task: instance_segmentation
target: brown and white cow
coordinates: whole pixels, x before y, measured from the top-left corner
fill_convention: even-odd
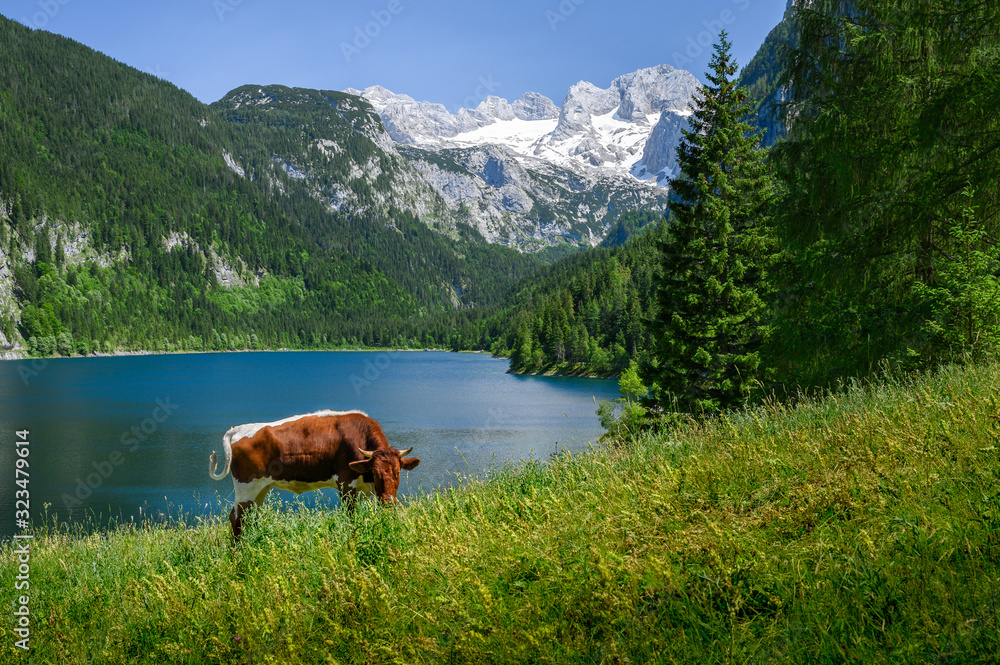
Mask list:
[[[379,424],[362,411],[337,412],[328,410],[295,416],[269,423],[255,423],[236,426],[227,431],[223,438],[226,462],[221,474],[216,474],[217,458],[214,450],[210,457],[210,476],[217,481],[232,473],[235,491],[235,505],[229,516],[235,540],[241,536],[243,514],[255,504],[260,506],[271,487],[300,493],[326,487],[337,487],[343,503],[351,506],[358,495],[374,495],[384,502],[393,503],[399,485],[400,469],[411,470],[419,464],[419,458],[404,458],[412,449],[399,451],[390,446]]]

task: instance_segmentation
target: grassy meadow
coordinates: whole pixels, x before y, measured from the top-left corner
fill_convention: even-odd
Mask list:
[[[197,525],[126,526],[91,536],[39,525],[31,559],[32,651],[35,663],[638,663],[642,662],[941,663],[1000,662],[1000,364],[992,362],[969,368],[947,368],[911,379],[886,379],[800,400],[795,407],[775,403],[708,422],[682,424],[665,433],[512,467],[409,502],[395,511],[363,503],[356,511],[263,509],[235,549],[225,516]],[[27,662],[5,622],[0,662]],[[11,595],[16,575],[11,543],[5,543],[0,583]]]

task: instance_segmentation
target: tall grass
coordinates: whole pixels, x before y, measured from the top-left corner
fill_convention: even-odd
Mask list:
[[[354,512],[308,508],[291,513],[270,504],[257,513],[239,546],[231,547],[225,516],[197,526],[139,525],[87,536],[42,527],[32,551],[32,654],[36,662],[166,663],[709,662],[998,662],[1000,655],[1000,364],[988,363],[970,369],[947,368],[912,380],[892,378],[802,400],[794,407],[776,403],[598,449],[500,469],[489,476],[415,499],[396,511],[364,503]],[[10,544],[3,546],[2,588],[13,589]],[[9,630],[0,651],[16,656]]]

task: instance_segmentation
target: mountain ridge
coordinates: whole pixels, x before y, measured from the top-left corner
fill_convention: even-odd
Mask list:
[[[427,187],[427,219],[397,207],[389,181],[408,178],[407,164],[385,150],[393,146],[369,104],[345,93],[245,86],[233,93],[247,101],[285,95],[285,104],[232,104],[232,110],[204,105],[176,86],[121,63],[75,41],[0,18],[0,39],[6,56],[0,66],[0,344],[43,354],[107,352],[117,349],[193,350],[319,346],[332,341],[387,347],[395,342],[447,344],[452,331],[441,315],[498,301],[510,284],[537,268],[538,260],[507,248],[490,246],[472,230],[463,237],[434,230],[433,211],[445,207]],[[345,202],[338,209],[316,192],[342,190]]]
[[[539,93],[528,92],[513,103],[492,94],[482,100],[475,109],[462,108],[452,114],[441,104],[417,100],[405,94],[397,94],[381,86],[344,90],[367,99],[379,114],[393,141],[429,149],[481,146],[490,143],[510,149],[528,168],[537,168],[539,162],[583,175],[601,174],[662,186],[675,174],[676,162],[671,156],[690,111],[689,103],[701,83],[689,72],[664,64],[627,73],[614,79],[607,89],[582,80],[569,87],[561,108]],[[674,131],[653,131],[660,122]]]

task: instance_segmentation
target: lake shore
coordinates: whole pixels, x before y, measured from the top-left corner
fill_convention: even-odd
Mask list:
[[[549,367],[535,372],[519,371],[508,370],[508,372],[515,375],[528,376],[563,377],[598,379],[605,380],[616,380],[620,379],[620,375],[616,374],[596,374],[592,372],[590,367],[585,365],[574,365],[564,364]]]
[[[0,361],[44,361],[55,359],[137,356],[156,355],[186,355],[224,353],[262,353],[285,352],[381,352],[388,353],[411,352],[447,352],[491,355],[487,350],[465,350],[453,351],[451,349],[437,348],[407,349],[382,347],[364,348],[353,348],[321,349],[247,349],[187,351],[160,351],[138,350],[134,351],[122,350],[110,353],[98,352],[83,355],[63,356],[59,355],[47,356],[29,356],[25,350],[0,351]],[[582,378],[604,380],[620,380],[620,374],[599,374],[592,372],[589,366],[563,364],[532,372],[508,370],[508,373],[519,376]],[[508,356],[492,356],[498,359],[510,360]]]
[[[111,353],[97,352],[81,355],[66,356],[62,355],[40,356],[33,356],[23,349],[14,349],[6,351],[0,351],[0,361],[27,361],[61,359],[92,358],[158,355],[187,355],[229,353],[262,353],[285,352],[383,352],[387,353],[410,352],[443,352],[489,354],[486,350],[468,350],[452,351],[451,349],[439,348],[407,349],[383,347],[376,347],[368,348],[358,347],[356,348],[299,349],[282,348],[274,349],[238,349],[216,350],[182,350],[178,351],[118,350]]]
[[[653,653],[664,662],[701,662],[721,644],[732,662],[925,662],[941,660],[994,663],[1000,630],[993,618],[1000,563],[994,542],[1000,513],[995,484],[1000,464],[994,445],[1000,366],[993,360],[980,366],[893,377],[789,405],[774,403],[706,422],[682,424],[660,434],[626,438],[613,445],[511,467],[409,500],[394,511],[364,501],[355,511],[304,509],[294,513],[266,504],[257,510],[239,546],[231,546],[229,522],[222,513],[195,525],[124,524],[97,537],[44,524],[32,533],[30,566],[31,616],[40,618],[30,646],[39,662],[152,662],[375,662],[391,654],[406,662],[538,662],[542,648],[552,662],[647,662]],[[0,584],[13,589],[17,568],[0,567]],[[0,555],[13,561],[16,544],[0,543]]]

